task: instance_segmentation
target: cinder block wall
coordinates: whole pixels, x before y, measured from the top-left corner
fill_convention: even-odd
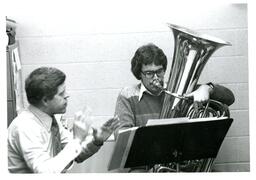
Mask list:
[[[143,44],[151,42],[154,43],[164,50],[168,58],[170,68],[174,46],[172,33],[164,23],[169,22],[185,26],[204,33],[215,36],[230,42],[232,46],[223,47],[215,52],[207,64],[200,78],[200,83],[212,82],[221,84],[229,88],[234,92],[236,99],[235,103],[230,107],[232,116],[234,121],[222,145],[215,162],[214,171],[250,171],[249,138],[248,93],[248,58],[247,51],[248,47],[247,42],[247,6],[240,4],[233,4],[218,7],[204,8],[200,11],[194,11],[193,9],[185,8],[186,15],[182,16],[176,14],[182,6],[174,7],[169,7],[170,11],[158,22],[141,21],[139,22],[132,19],[128,22],[115,22],[107,21],[99,23],[86,22],[71,16],[45,18],[43,17],[11,17],[18,22],[17,37],[20,44],[20,53],[22,64],[22,69],[23,81],[31,71],[40,66],[53,66],[63,70],[67,76],[66,86],[70,96],[68,108],[66,116],[71,118],[75,112],[81,109],[86,105],[90,107],[96,123],[101,123],[113,115],[117,96],[122,87],[137,83],[130,71],[130,61],[136,49]],[[98,153],[83,163],[74,166],[71,172],[107,172],[107,167],[113,147],[113,142],[107,142],[104,146]]]

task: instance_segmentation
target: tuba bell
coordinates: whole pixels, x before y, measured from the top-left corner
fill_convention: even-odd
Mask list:
[[[220,39],[206,35],[198,33],[189,29],[172,24],[168,24],[174,34],[175,46],[172,64],[168,81],[167,88],[163,90],[166,92],[160,114],[160,119],[167,118],[185,117],[194,118],[212,117],[229,116],[229,111],[228,106],[219,102],[210,99],[207,104],[195,110],[192,101],[182,97],[183,94],[187,94],[195,90],[201,73],[205,65],[213,53],[222,46],[231,45],[231,44]],[[181,171],[196,172],[201,171],[206,172],[211,171],[211,167],[213,163],[214,159],[204,159],[180,162],[180,164],[174,163],[155,165],[154,170],[156,172],[174,172]],[[177,93],[177,97],[173,95]],[[156,86],[159,86],[156,81]]]

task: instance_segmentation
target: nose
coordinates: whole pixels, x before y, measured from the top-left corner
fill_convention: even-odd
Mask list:
[[[157,73],[154,73],[153,79],[158,79]]]
[[[68,93],[66,91],[64,98],[67,99],[70,97]]]

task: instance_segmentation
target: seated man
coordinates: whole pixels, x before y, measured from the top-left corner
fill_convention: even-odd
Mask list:
[[[25,88],[28,101],[30,104],[28,108],[21,113],[13,120],[8,129],[8,168],[10,173],[56,173],[65,172],[70,166],[74,160],[81,162],[88,158],[99,150],[103,143],[119,125],[117,118],[110,119],[99,128],[93,128],[93,138],[88,140],[87,137],[90,125],[86,122],[85,115],[81,112],[75,117],[73,129],[73,136],[56,121],[54,115],[57,114],[65,113],[66,111],[68,95],[66,92],[65,81],[66,76],[63,72],[55,68],[49,67],[42,67],[33,71],[26,80],[25,84]]]
[[[167,66],[167,59],[163,51],[158,47],[153,44],[148,44],[139,48],[138,48],[131,62],[131,69],[133,74],[137,79],[141,81],[140,83],[131,87],[126,87],[122,89],[117,99],[115,113],[120,119],[121,124],[119,128],[126,127],[141,126],[146,124],[148,119],[158,119],[161,110],[164,93],[154,82],[157,81],[163,86],[164,82],[164,77]],[[234,101],[234,96],[232,92],[228,89],[220,85],[210,83],[210,85],[204,84],[198,87],[195,91],[191,93],[186,95],[188,97],[193,96],[194,101],[201,102],[206,102],[210,98],[221,102],[227,105],[231,105]]]
[[[162,88],[158,88],[164,86],[164,78],[165,72],[167,68],[167,59],[165,54],[160,48],[153,44],[147,44],[137,49],[134,56],[131,61],[131,70],[136,79],[140,80],[140,83],[136,85],[130,87],[126,87],[122,89],[117,99],[115,111],[115,115],[118,115],[121,124],[118,129],[136,126],[143,126],[147,123],[148,119],[158,119],[160,115],[164,97],[164,93]],[[219,101],[227,105],[231,105],[234,101],[234,96],[232,92],[228,89],[220,85],[210,83],[209,85],[207,84],[200,85],[195,91],[185,96],[189,97],[193,97],[195,102],[205,102],[211,99]]]

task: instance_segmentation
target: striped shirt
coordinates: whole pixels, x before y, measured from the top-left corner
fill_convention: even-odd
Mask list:
[[[146,89],[142,83],[130,87],[126,87],[121,90],[117,99],[115,111],[115,115],[119,116],[121,124],[120,129],[124,127],[143,126],[146,124],[149,119],[158,119],[160,114],[164,97],[164,93],[161,93],[157,96],[152,94]],[[227,88],[221,85],[215,84],[214,89],[210,97],[210,98],[221,102],[229,106],[234,102],[234,96],[232,92]]]
[[[159,118],[159,115],[161,110],[164,93],[161,93],[161,94],[157,96],[153,95],[147,90],[146,89],[143,84],[139,84],[131,87],[126,87],[122,89],[118,97],[116,105],[115,115],[118,115],[120,119],[121,123],[121,127],[123,127],[144,126],[147,122],[148,119],[154,119]]]

